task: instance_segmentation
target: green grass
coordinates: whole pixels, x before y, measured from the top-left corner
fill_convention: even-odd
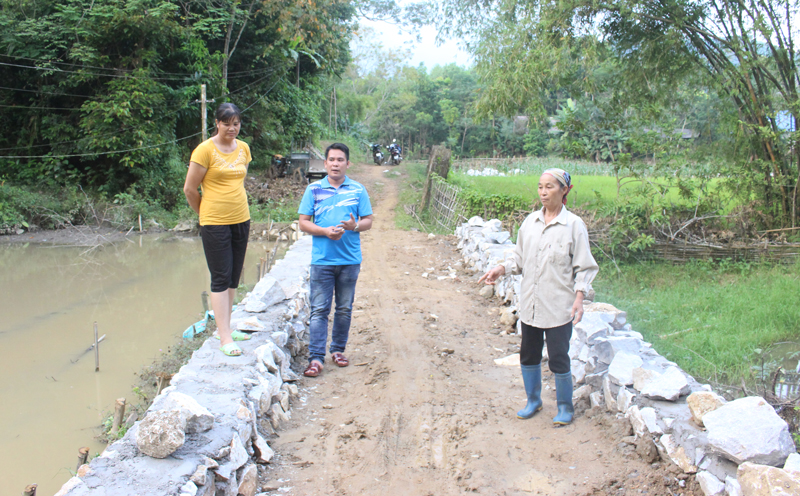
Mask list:
[[[504,194],[517,196],[528,199],[533,203],[538,201],[537,187],[540,175],[494,176],[483,177],[479,176],[471,176],[461,173],[450,173],[448,181],[461,187],[474,189],[487,194]],[[594,175],[573,175],[572,179],[574,187],[568,197],[568,207],[595,208],[617,198],[616,179],[610,176]],[[692,201],[680,198],[678,187],[669,187],[665,198],[675,203],[692,204]],[[644,184],[640,181],[624,180],[621,189],[621,195],[640,187]],[[666,180],[654,178],[654,182],[666,184]],[[653,193],[657,195],[657,190],[653,187]]]
[[[679,266],[663,263],[621,265],[621,275],[608,268],[595,282],[596,300],[610,303],[626,311],[633,329],[642,333],[658,352],[676,363],[699,380],[724,384],[740,384],[742,376],[751,385],[759,378],[752,367],[760,365],[762,349],[765,353],[773,344],[785,341],[800,341],[800,307],[796,301],[800,265],[758,265],[724,262],[714,264],[707,262],[694,262]]]
[[[423,229],[419,222],[414,216],[407,213],[404,206],[417,206],[421,198],[422,189],[426,176],[427,163],[421,161],[406,161],[399,167],[395,169],[401,172],[399,179],[398,201],[395,210],[395,224],[398,229],[408,230],[415,229]],[[423,218],[423,223],[427,220]]]

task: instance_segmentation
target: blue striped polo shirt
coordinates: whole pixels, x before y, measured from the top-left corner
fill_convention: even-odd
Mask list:
[[[299,214],[312,216],[315,224],[321,227],[335,226],[350,218],[351,213],[356,220],[373,213],[366,187],[346,176],[344,182],[337,188],[333,187],[329,182],[327,177],[309,184],[305,191],[298,210]],[[359,233],[347,230],[338,241],[334,241],[324,236],[313,236],[312,259],[312,265],[349,265],[360,264],[362,260]]]

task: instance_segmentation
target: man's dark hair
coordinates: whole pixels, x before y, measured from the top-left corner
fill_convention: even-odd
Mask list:
[[[326,148],[325,154],[325,158],[327,161],[330,150],[338,150],[343,151],[346,157],[347,161],[349,161],[349,149],[346,144],[340,143],[334,143]]]

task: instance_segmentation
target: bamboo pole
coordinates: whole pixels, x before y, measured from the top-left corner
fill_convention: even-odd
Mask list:
[[[143,231],[142,224],[141,214],[139,214],[138,217],[139,232],[141,232]]]
[[[36,493],[38,485],[36,484],[30,484],[25,487],[23,494],[23,496],[36,496]]]
[[[261,262],[260,262],[256,264],[257,274],[256,281],[259,281],[261,278]]]
[[[111,430],[111,435],[116,435],[119,431],[119,429],[123,422],[125,411],[126,406],[126,402],[125,398],[118,398],[116,401]]]
[[[76,471],[83,465],[87,463],[88,457],[88,456],[90,449],[89,447],[81,447],[78,451],[78,457]]]
[[[94,322],[93,329],[94,327],[94,339],[95,361],[95,372],[99,372],[99,348],[98,331],[98,327],[97,322]]]
[[[208,300],[209,296],[207,291],[202,291],[201,294],[201,299],[204,310],[206,313],[209,309],[209,302]]]

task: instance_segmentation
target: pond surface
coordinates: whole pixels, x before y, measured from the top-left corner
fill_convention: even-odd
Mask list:
[[[0,495],[20,494],[27,484],[38,483],[38,494],[52,495],[73,475],[79,447],[89,446],[93,457],[106,447],[95,439],[102,421],[112,412],[115,399],[125,397],[130,404],[136,401],[131,389],[141,368],[160,356],[161,352],[180,339],[182,332],[203,315],[201,292],[208,289],[210,281],[199,237],[181,237],[170,235],[146,235],[96,248],[17,244],[0,246],[0,311],[3,317],[0,321],[0,381],[0,466],[11,468],[3,479]],[[250,242],[245,268],[245,283],[254,284],[257,264],[274,243]],[[98,322],[99,334],[107,336],[100,346],[100,371],[95,373],[94,352],[88,350],[94,341],[93,322]]]

